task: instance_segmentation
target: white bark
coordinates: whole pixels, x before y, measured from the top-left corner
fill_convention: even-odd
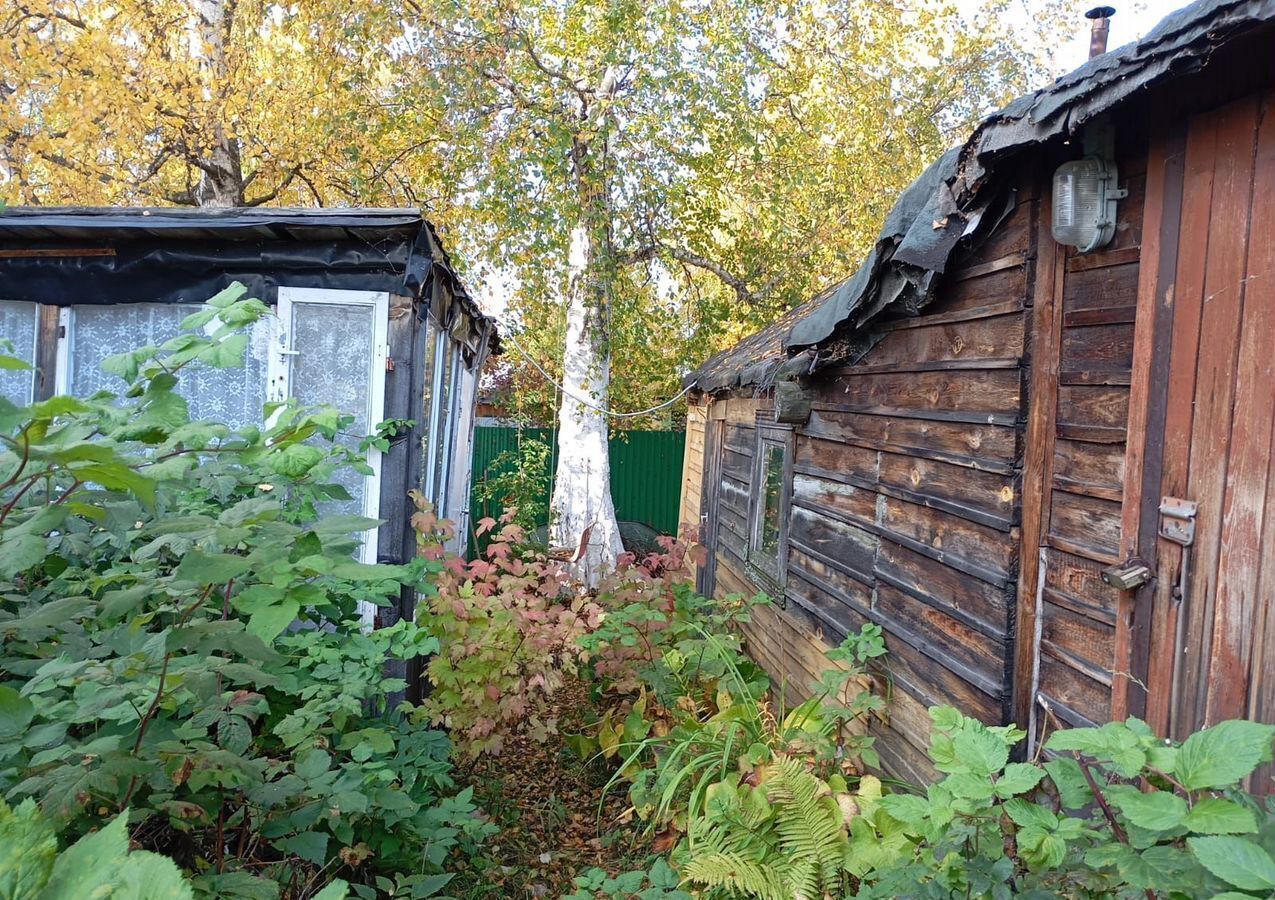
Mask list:
[[[586,398],[593,407],[609,407],[610,353],[606,332],[606,289],[600,282],[598,235],[583,221],[572,230],[569,263],[567,327],[563,360],[564,395],[559,409],[558,458],[555,487],[551,505],[551,538],[553,545],[570,547],[575,555],[587,530],[587,548],[576,564],[576,575],[589,586],[596,586],[603,574],[612,569],[622,548],[611,492],[607,421],[603,414],[571,397]]]
[[[208,151],[200,161],[202,175],[197,194],[199,205],[206,207],[233,207],[244,205],[244,182],[238,141],[226,133],[223,123],[219,121],[212,124]],[[204,81],[204,100],[214,101],[215,87],[223,84],[228,72],[226,41],[231,28],[231,9],[226,0],[195,0],[195,19],[191,33],[192,54],[199,62]]]

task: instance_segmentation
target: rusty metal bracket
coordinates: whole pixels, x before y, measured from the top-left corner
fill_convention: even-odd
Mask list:
[[[1159,532],[1160,537],[1185,547],[1192,546],[1195,537],[1197,508],[1197,502],[1171,497],[1163,497],[1159,510],[1160,515]]]

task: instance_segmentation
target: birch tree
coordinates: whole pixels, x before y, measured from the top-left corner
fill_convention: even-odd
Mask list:
[[[944,148],[947,138],[1026,83],[1034,68],[1003,32],[973,29],[943,3],[862,4],[848,0],[798,3],[775,0],[607,0],[603,2],[447,0],[420,8],[416,49],[445,98],[446,157],[465,183],[462,240],[487,266],[516,273],[515,307],[527,314],[515,338],[543,361],[549,336],[562,334],[556,391],[559,444],[551,527],[552,543],[584,552],[579,573],[590,583],[615,562],[620,545],[610,493],[606,409],[675,394],[681,369],[656,352],[629,353],[624,372],[613,372],[616,355],[640,346],[644,322],[688,362],[809,296],[816,286],[852,271],[897,192]],[[624,403],[615,403],[613,373],[625,384]],[[662,368],[654,371],[641,357],[659,357]],[[541,378],[541,361],[522,383]]]

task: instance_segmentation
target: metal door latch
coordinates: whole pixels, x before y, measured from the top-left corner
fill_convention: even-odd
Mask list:
[[[1129,591],[1137,588],[1151,580],[1154,574],[1150,566],[1143,560],[1137,557],[1132,557],[1123,563],[1102,568],[1100,575],[1103,582],[1112,587],[1122,591]]]
[[[1197,502],[1171,497],[1163,497],[1159,508],[1160,516],[1159,534],[1162,538],[1188,548],[1194,542],[1197,508]]]

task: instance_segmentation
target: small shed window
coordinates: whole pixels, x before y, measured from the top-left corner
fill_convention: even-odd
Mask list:
[[[33,368],[23,369],[0,369],[0,396],[19,406],[25,406],[32,402],[34,393],[34,370],[39,316],[37,304],[29,302],[0,301],[0,336],[9,342],[11,346],[0,346],[0,353],[17,358]]]
[[[763,586],[775,592],[775,599],[781,599],[786,576],[788,494],[791,480],[791,431],[781,428],[759,427],[752,484],[751,527],[748,561],[750,568]]]

